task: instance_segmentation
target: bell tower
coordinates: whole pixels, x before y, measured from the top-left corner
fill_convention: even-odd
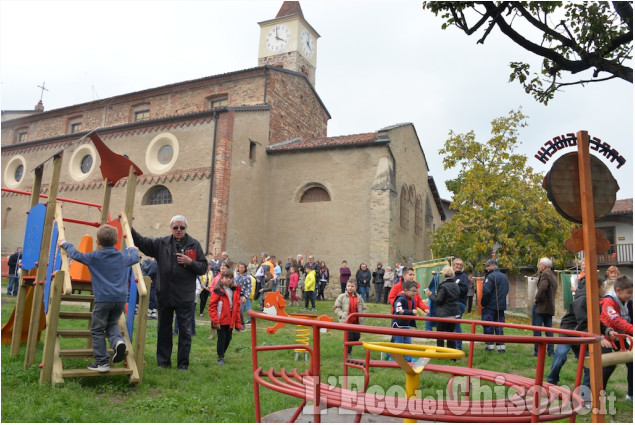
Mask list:
[[[305,74],[313,86],[315,86],[315,77],[317,53],[317,40],[320,36],[304,18],[299,1],[284,1],[278,13],[276,18],[258,23],[261,29],[258,59],[258,66],[270,65],[280,67]]]

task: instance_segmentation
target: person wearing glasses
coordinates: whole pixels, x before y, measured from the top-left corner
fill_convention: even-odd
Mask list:
[[[182,215],[175,215],[170,222],[171,235],[158,238],[152,238],[141,236],[133,227],[131,231],[134,243],[143,254],[156,258],[158,269],[156,287],[158,307],[157,353],[157,363],[159,367],[171,367],[172,341],[172,322],[175,314],[178,322],[178,341],[177,366],[179,370],[188,370],[191,345],[191,330],[194,319],[194,311],[192,307],[192,301],[195,297],[197,276],[205,274],[208,268],[208,263],[200,243],[186,232],[187,228],[187,219]]]

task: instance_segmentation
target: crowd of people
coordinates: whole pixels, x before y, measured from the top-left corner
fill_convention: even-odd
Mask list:
[[[132,228],[133,242],[147,258],[142,261],[142,270],[151,280],[148,318],[158,320],[156,359],[159,367],[172,367],[173,335],[178,335],[177,368],[187,371],[197,305],[199,317],[207,316],[210,320],[210,339],[217,338],[217,361],[222,367],[234,330],[242,331],[251,323],[247,312],[259,304],[261,309],[268,292],[280,291],[292,306],[311,311],[316,311],[316,301],[327,300],[324,293],[332,275],[324,261],[317,262],[313,255],[288,257],[286,264],[265,252],[251,256],[249,263],[232,261],[227,251],[208,260],[199,242],[187,233],[187,218],[179,214],[170,221],[171,235],[159,238],[144,237]],[[421,285],[415,281],[415,270],[397,262],[394,268],[378,263],[374,272],[363,262],[354,274],[344,260],[339,270],[341,292],[336,298],[333,308],[338,320],[345,322],[351,313],[364,313],[370,298],[370,289],[374,289],[374,302],[389,304],[393,328],[406,329],[418,326],[412,317],[422,313],[430,317],[458,319],[472,310],[475,292],[474,279],[465,273],[463,259],[456,258],[433,277],[425,291],[428,303],[421,298]],[[91,272],[95,302],[91,332],[95,362],[88,368],[102,372],[109,370],[109,362],[122,361],[125,348],[117,323],[127,296],[127,282],[123,273],[126,268],[139,261],[139,254],[134,248],[123,254],[115,249],[116,229],[103,224],[97,231],[98,250],[88,254],[79,253],[69,242],[59,241],[71,258],[87,265]],[[601,329],[606,338],[602,342],[603,352],[615,350],[610,341],[619,333],[633,335],[632,279],[621,275],[616,267],[609,267],[606,279],[599,279]],[[484,263],[486,271],[480,299],[481,319],[491,324],[483,326],[484,334],[495,336],[486,342],[485,351],[506,352],[505,344],[495,337],[503,335],[503,327],[495,324],[504,323],[510,280],[499,270],[497,260],[493,257]],[[537,261],[538,277],[531,323],[537,327],[552,328],[558,284],[552,269],[552,260],[545,257]],[[573,301],[561,322],[561,329],[587,330],[586,276],[583,271],[575,282]],[[580,346],[560,344],[556,347],[548,344],[547,355],[554,357],[547,381],[556,385],[570,349],[578,356]],[[426,320],[424,329],[448,333],[461,333],[460,323]],[[436,346],[462,349],[461,338],[439,339]],[[632,400],[632,363],[629,364],[627,400]],[[616,366],[607,366],[604,371],[604,387]],[[392,342],[410,343],[410,337],[394,335]],[[348,341],[358,341],[361,333],[349,331]],[[106,337],[115,353],[110,360],[106,350]],[[585,368],[583,384],[589,385],[589,371]],[[354,320],[353,324],[364,324],[361,317]],[[585,400],[590,399],[589,393],[582,393]],[[348,344],[347,349],[350,356],[352,346]],[[538,356],[538,344],[533,355]],[[534,336],[542,333],[534,329]]]

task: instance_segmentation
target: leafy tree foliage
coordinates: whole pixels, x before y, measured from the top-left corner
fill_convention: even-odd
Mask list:
[[[571,257],[564,247],[564,242],[570,235],[573,225],[560,216],[548,201],[545,190],[541,187],[542,177],[526,164],[527,157],[513,153],[519,145],[518,136],[519,129],[526,126],[526,116],[520,111],[510,111],[508,116],[495,119],[491,122],[491,138],[485,143],[478,142],[473,131],[463,134],[455,134],[452,130],[439,153],[443,156],[444,169],[459,167],[458,178],[446,182],[447,189],[453,193],[451,208],[458,211],[449,222],[444,223],[433,236],[432,249],[436,257],[451,255],[459,256],[473,264],[478,269],[483,269],[482,263],[494,251],[500,265],[516,270],[521,266],[534,266],[541,257],[554,257],[559,268]]]
[[[539,102],[547,104],[561,87],[609,80],[617,78],[633,83],[632,54],[633,28],[633,13],[632,2],[621,1],[609,2],[588,1],[582,2],[553,2],[549,1],[521,2],[509,1],[461,2],[425,1],[422,6],[445,20],[441,28],[456,26],[470,36],[483,28],[483,36],[477,41],[482,44],[495,27],[521,47],[543,58],[541,72],[530,75],[530,65],[523,62],[510,62],[512,70],[510,81],[516,80]],[[588,70],[593,70],[592,74],[578,74]]]

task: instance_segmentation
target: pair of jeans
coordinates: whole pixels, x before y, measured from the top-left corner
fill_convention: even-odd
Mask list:
[[[427,331],[431,331],[435,328],[437,327],[438,323],[434,321],[426,320],[425,323],[425,328],[423,328]],[[434,317],[434,316],[431,311],[426,317]]]
[[[406,344],[412,344],[412,340],[411,337],[407,336],[392,336],[392,342]],[[410,356],[404,356],[404,357],[406,361],[411,362],[416,361]],[[403,327],[398,327],[401,329],[411,329],[408,325]],[[392,355],[388,357],[392,360]]]
[[[110,356],[106,347],[106,338],[108,338],[111,348],[115,349],[116,343],[124,341],[119,326],[119,320],[124,311],[125,306],[125,302],[96,302],[93,307],[92,320],[90,331],[92,339],[93,353],[96,365],[102,365],[109,364],[110,360]]]
[[[551,367],[551,369],[547,377],[547,382],[558,386],[560,371],[567,360],[567,355],[570,349],[572,350],[577,358],[579,358],[580,345],[576,345],[558,344]],[[590,386],[590,378],[589,369],[583,367],[583,375],[582,386],[580,390],[580,394],[585,401],[591,401]],[[585,353],[588,357],[588,348]]]
[[[505,323],[505,319],[504,310],[498,310],[486,308],[482,307],[482,320],[485,321]],[[489,335],[503,335],[503,328],[498,326],[490,326],[483,326],[483,330],[484,334]],[[488,342],[487,345],[491,345],[494,343]],[[495,344],[503,344],[503,342],[498,342]]]
[[[172,332],[172,324],[174,315],[176,314],[178,330],[178,340],[177,367],[180,369],[188,369],[189,365],[189,358],[191,347],[191,330],[193,325],[195,306],[188,305],[175,307],[176,306],[162,306],[159,304],[158,312],[157,337],[157,364],[161,367],[171,367],[171,358],[173,345]]]
[[[532,311],[532,325],[537,326],[552,327],[552,322],[553,316],[547,314],[541,313],[537,313],[537,305],[534,304]],[[550,357],[554,355],[554,344],[548,344],[547,348],[547,352]],[[534,344],[534,355],[536,356],[538,352],[538,344]],[[533,331],[533,336],[541,336],[541,331]],[[545,332],[546,337],[553,337],[553,332]]]
[[[19,278],[17,275],[13,275],[9,277],[9,280],[7,290],[7,295],[12,295],[16,296],[18,291],[19,282]]]
[[[245,323],[245,315],[250,309],[251,311],[251,301],[248,297],[245,302],[241,302],[241,308],[240,312],[241,322],[242,324],[249,323],[250,323],[250,318],[251,317],[247,316],[247,320]]]
[[[383,286],[383,282],[378,284],[376,283],[374,284],[375,290],[375,303],[381,303],[382,299]]]
[[[152,283],[151,282],[150,289],[149,306],[149,310],[157,310],[158,306],[156,294],[156,284]]]
[[[459,303],[460,315],[456,318],[461,319],[466,309],[466,305],[460,302]],[[460,323],[456,323],[454,328],[454,332],[457,333],[462,333],[461,325]],[[455,348],[461,350],[462,348],[462,342],[461,340],[457,340],[455,346]]]
[[[358,291],[360,295],[361,295],[365,302],[368,302],[369,300],[369,285],[361,285],[358,287]]]

